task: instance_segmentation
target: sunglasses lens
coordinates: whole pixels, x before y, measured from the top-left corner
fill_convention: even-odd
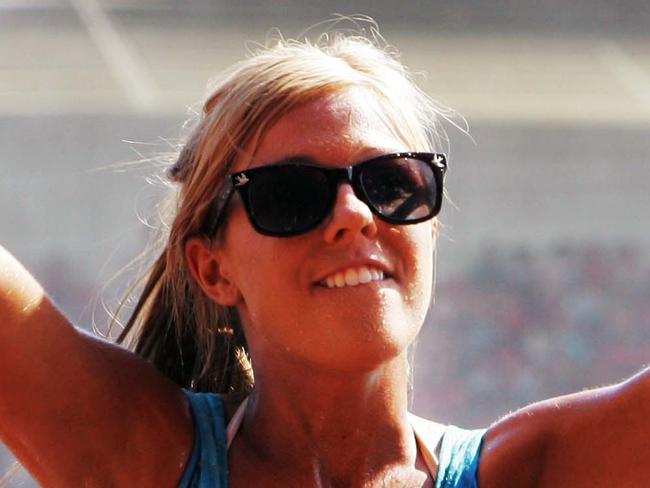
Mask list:
[[[361,184],[369,203],[379,215],[395,222],[407,223],[413,221],[423,220],[432,217],[435,213],[439,199],[435,176],[431,166],[426,162],[418,159],[405,157],[398,157],[374,160],[364,168],[360,176]]]
[[[248,199],[253,219],[258,227],[269,234],[282,235],[290,235],[305,232],[318,225],[327,212],[331,197],[327,178],[322,172],[308,166],[292,165],[279,167],[270,166],[268,171],[262,171],[256,174],[248,189]]]

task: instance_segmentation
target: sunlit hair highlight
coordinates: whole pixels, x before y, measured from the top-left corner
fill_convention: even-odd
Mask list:
[[[328,32],[316,41],[275,39],[266,46],[257,46],[246,59],[236,64],[211,84],[197,122],[175,162],[168,170],[168,177],[174,185],[170,208],[170,224],[166,232],[164,247],[143,279],[139,300],[117,341],[129,343],[134,350],[182,387],[228,394],[241,399],[253,388],[254,379],[246,342],[236,311],[216,304],[205,295],[188,271],[184,250],[187,238],[198,235],[209,214],[213,200],[236,161],[253,155],[259,140],[277,120],[301,104],[351,88],[365,88],[377,97],[383,110],[382,116],[391,130],[414,151],[446,150],[446,137],[439,123],[439,118],[447,118],[446,109],[436,104],[418,88],[391,48],[384,43],[372,26],[371,32]],[[218,244],[221,231],[206,237]]]

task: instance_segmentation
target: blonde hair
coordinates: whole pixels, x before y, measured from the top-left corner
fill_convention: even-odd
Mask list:
[[[367,88],[378,98],[390,127],[415,150],[425,151],[439,147],[446,139],[438,121],[444,110],[421,91],[395,55],[372,30],[370,35],[329,32],[316,42],[278,39],[266,47],[261,47],[226,72],[210,88],[197,124],[167,175],[175,185],[175,216],[169,228],[165,246],[143,280],[144,286],[136,306],[118,339],[121,343],[129,338],[133,349],[183,388],[229,394],[240,399],[250,391],[254,381],[246,341],[235,310],[218,305],[206,297],[190,275],[185,261],[184,246],[188,238],[201,233],[202,226],[210,216],[211,206],[228,173],[242,151],[253,151],[260,138],[274,122],[300,104],[353,87]]]

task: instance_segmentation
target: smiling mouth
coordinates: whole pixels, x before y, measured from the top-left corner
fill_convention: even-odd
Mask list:
[[[344,269],[330,275],[316,284],[318,286],[331,289],[336,288],[340,288],[360,285],[378,281],[382,281],[392,277],[380,269],[368,266],[359,266]]]

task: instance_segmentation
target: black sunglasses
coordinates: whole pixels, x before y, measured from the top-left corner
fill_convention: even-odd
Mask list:
[[[209,212],[210,217],[203,228],[203,234],[213,235],[217,230],[221,217],[234,189],[239,192],[252,225],[259,234],[280,237],[289,237],[308,232],[318,226],[330,212],[335,202],[339,183],[343,181],[351,184],[357,197],[367,205],[373,213],[386,222],[401,225],[413,224],[429,220],[440,212],[443,193],[443,177],[447,167],[445,154],[414,152],[405,152],[377,156],[348,167],[332,168],[294,163],[263,166],[235,173],[229,176],[214,201]]]

